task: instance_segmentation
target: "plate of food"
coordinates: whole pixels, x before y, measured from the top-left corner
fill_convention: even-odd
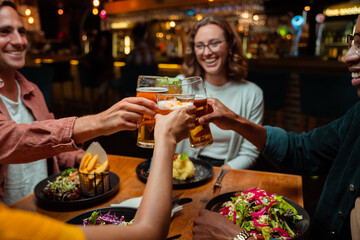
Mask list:
[[[294,239],[298,240],[307,238],[309,232],[310,218],[306,210],[295,202],[285,197],[272,193],[268,193],[261,189],[253,188],[251,189],[242,191],[230,192],[219,195],[209,201],[205,208],[209,210],[223,215],[235,224],[245,230],[258,239],[279,239],[282,237],[286,239]]]
[[[177,154],[174,156],[173,171],[173,188],[176,189],[192,188],[193,187],[199,186],[211,180],[212,179],[214,170],[212,165],[206,161],[190,159],[187,155],[187,153],[182,154]],[[148,178],[149,172],[151,165],[151,160],[149,160],[141,163],[137,166],[136,171],[137,175],[141,181],[146,182]]]
[[[120,207],[103,207],[105,208],[100,208],[87,211],[77,215],[70,219],[66,221],[66,223],[78,225],[85,225],[83,226],[92,225],[118,225],[122,226],[131,225],[132,221],[134,218],[137,210],[136,208]]]
[[[97,194],[96,196],[87,196],[81,193],[80,189],[79,172],[75,169],[68,169],[60,173],[50,176],[37,184],[34,189],[34,194],[36,198],[36,202],[40,207],[57,211],[63,211],[84,208],[97,204],[115,195],[119,189],[120,177],[112,172],[108,172],[108,181],[109,186],[106,192]]]

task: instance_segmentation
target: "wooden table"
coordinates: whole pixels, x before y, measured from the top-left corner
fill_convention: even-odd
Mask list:
[[[243,190],[255,187],[261,188],[269,192],[277,193],[286,197],[294,201],[303,207],[302,180],[301,176],[285,174],[245,170],[231,170],[227,172],[222,181],[223,187],[214,193],[213,190],[213,185],[220,168],[214,166],[214,175],[212,180],[201,186],[195,188],[174,190],[175,194],[183,193],[181,197],[191,197],[193,201],[183,206],[183,210],[175,214],[173,218],[168,236],[180,234],[183,236],[179,239],[192,239],[193,220],[197,217],[199,210],[204,208],[207,202],[217,195],[232,191]],[[85,211],[96,208],[105,207],[113,203],[119,203],[130,198],[142,196],[145,184],[138,179],[135,170],[138,164],[146,160],[145,159],[113,155],[109,155],[110,166],[110,170],[116,173],[120,178],[120,186],[119,191],[113,198],[87,209],[76,211],[63,212],[49,211],[41,208],[36,205],[34,194],[31,194],[15,203],[11,205],[11,207],[39,213],[64,221]]]

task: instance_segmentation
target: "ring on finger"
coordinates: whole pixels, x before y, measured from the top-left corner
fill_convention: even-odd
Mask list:
[[[185,106],[187,110],[187,113],[190,114],[190,110],[188,106],[186,104]]]

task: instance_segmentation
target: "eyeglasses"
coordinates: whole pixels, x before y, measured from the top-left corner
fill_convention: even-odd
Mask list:
[[[217,41],[212,41],[207,44],[200,43],[196,43],[194,46],[195,50],[195,53],[200,54],[202,54],[205,50],[205,49],[207,46],[209,50],[214,53],[215,52],[219,51],[220,47],[220,46],[223,41],[219,40],[215,40]]]
[[[356,54],[360,56],[360,33],[357,33],[353,34],[349,34],[347,35],[347,39],[348,49],[349,49],[353,46],[355,46],[355,50]]]

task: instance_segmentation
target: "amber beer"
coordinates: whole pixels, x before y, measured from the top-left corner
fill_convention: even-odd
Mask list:
[[[195,111],[196,119],[196,127],[189,132],[189,138],[190,144],[192,148],[199,148],[211,145],[213,142],[213,140],[210,129],[209,124],[199,124],[198,122],[199,118],[207,113],[207,100],[206,96],[195,96],[194,104],[196,108],[196,113]]]
[[[157,94],[157,96],[158,110],[161,115],[166,115],[179,108],[188,106],[189,105],[193,105],[193,103],[195,95],[185,94]]]
[[[154,134],[155,120],[152,116],[144,115],[141,123],[139,126],[138,130],[138,134],[137,145],[141,147],[148,148],[153,148],[154,146]],[[153,101],[156,103],[157,102],[156,95],[158,93],[166,93],[168,92],[168,88],[160,87],[139,87],[141,88],[137,88],[137,92],[136,96],[139,97],[143,97]]]

